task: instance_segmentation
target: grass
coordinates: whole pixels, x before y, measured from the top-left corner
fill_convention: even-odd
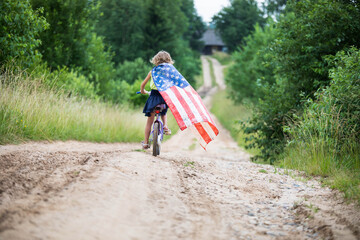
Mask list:
[[[352,133],[346,121],[340,117],[340,113],[336,109],[336,105],[331,105],[324,108],[315,108],[315,111],[311,108],[303,114],[302,121],[296,124],[289,126],[288,132],[291,136],[291,140],[286,148],[284,153],[280,156],[280,164],[286,168],[302,170],[309,176],[320,176],[323,183],[331,188],[341,190],[344,194],[345,198],[355,200],[360,204],[360,143]]]
[[[195,76],[195,84],[194,89],[198,89],[199,88],[204,84],[203,74],[202,67],[201,69],[201,73],[200,71],[199,75]]]
[[[286,149],[285,153],[280,157],[281,161],[278,163],[286,168],[299,170],[305,172],[306,176],[311,177],[316,176],[320,176],[323,183],[333,189],[337,189],[344,193],[344,198],[351,200],[356,200],[360,205],[360,146],[358,143],[349,141],[349,143],[343,148],[337,149],[335,154],[334,150],[328,143],[317,138],[313,138],[302,142],[299,141],[294,143]]]
[[[225,90],[220,91],[213,96],[211,112],[213,112],[220,122],[226,129],[230,131],[231,136],[236,140],[239,146],[245,149],[246,144],[245,139],[249,135],[246,135],[240,127],[239,121],[245,121],[249,119],[252,113],[250,109],[245,106],[241,104],[235,104],[232,100],[228,98]],[[247,149],[246,151],[253,155],[259,154],[260,149]]]
[[[86,99],[74,96],[68,97],[64,92],[52,89],[43,84],[44,79],[38,78],[35,79],[24,72],[15,73],[9,70],[3,73],[0,78],[0,144],[19,143],[31,140],[72,140],[102,142],[138,142],[143,139],[146,117],[144,117],[140,109],[135,110],[125,106],[113,105],[99,101]],[[169,125],[175,134],[177,128],[175,120],[170,115],[169,120]]]
[[[222,65],[230,65],[228,64],[232,63],[231,55],[230,55],[227,53],[216,51],[218,52],[214,52],[212,56],[213,57],[219,61]]]
[[[207,60],[209,64],[210,70],[210,74],[211,78],[212,86],[213,87],[217,86],[216,79],[214,71],[213,65],[211,60],[207,58]]]

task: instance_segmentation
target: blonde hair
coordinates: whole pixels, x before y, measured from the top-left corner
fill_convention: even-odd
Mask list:
[[[165,51],[161,50],[163,51],[159,51],[150,61],[152,63],[157,66],[158,65],[162,63],[167,63],[174,64],[174,62],[171,57],[169,53]]]

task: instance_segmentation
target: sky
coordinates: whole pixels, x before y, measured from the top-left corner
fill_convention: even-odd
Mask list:
[[[203,18],[203,21],[208,22],[210,22],[212,17],[219,12],[222,8],[230,5],[229,0],[194,0],[195,6],[199,15]],[[259,4],[265,1],[263,0],[257,0]]]

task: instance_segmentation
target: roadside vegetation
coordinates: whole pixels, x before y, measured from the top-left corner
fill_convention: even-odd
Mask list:
[[[140,0],[58,1],[28,0],[5,0],[0,2],[0,144],[24,142],[30,140],[66,140],[70,139],[103,142],[127,142],[140,141],[143,137],[144,126],[146,119],[142,113],[142,108],[146,100],[146,96],[136,95],[141,83],[152,67],[148,60],[160,50],[168,50],[176,62],[175,65],[191,84],[195,84],[195,78],[200,72],[200,52],[202,45],[199,40],[205,30],[205,25],[197,14],[192,0],[168,0],[164,1],[152,0]],[[173,117],[169,113],[170,127],[174,134],[178,128]]]
[[[252,113],[249,105],[243,104],[235,104],[228,96],[227,92],[224,90],[216,92],[212,99],[212,103],[211,112],[215,114],[215,115],[220,122],[230,133],[232,137],[238,144],[241,147],[251,154],[256,155],[260,153],[259,149],[251,148],[247,148],[247,143],[245,140],[250,137],[244,133],[244,130],[240,127],[244,124],[250,119]]]
[[[218,60],[221,64],[221,65],[226,66],[232,63],[232,59],[230,54],[223,52],[217,51],[213,53],[212,57]]]
[[[104,102],[94,99],[87,99],[80,95],[69,96],[69,92],[61,89],[51,88],[46,84],[46,78],[35,78],[24,71],[19,71],[9,68],[1,75],[0,88],[0,135],[0,144],[17,143],[33,140],[73,140],[103,142],[140,142],[143,138],[146,119],[142,113],[142,109],[127,105],[116,105]],[[176,132],[176,122],[170,113],[169,126]]]
[[[360,119],[360,60],[359,56],[360,30],[360,8],[357,1],[302,0],[298,1],[267,1],[259,14],[268,14],[277,19],[268,18],[265,22],[256,20],[249,34],[245,36],[237,35],[231,36],[232,26],[226,23],[239,21],[248,22],[242,18],[231,20],[237,16],[231,13],[241,11],[240,6],[247,3],[251,7],[255,7],[251,1],[237,0],[225,8],[214,18],[216,26],[222,35],[225,42],[229,39],[238,43],[229,48],[233,63],[227,70],[225,76],[229,95],[238,107],[250,102],[252,106],[252,113],[248,122],[239,126],[248,137],[247,147],[261,150],[254,156],[253,161],[266,162],[288,168],[302,170],[309,176],[321,176],[324,183],[343,192],[347,198],[360,201],[360,131],[359,127]]]

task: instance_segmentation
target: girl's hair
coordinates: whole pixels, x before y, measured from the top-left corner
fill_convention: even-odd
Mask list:
[[[158,65],[162,63],[167,63],[174,64],[174,62],[171,57],[169,53],[165,51],[161,50],[163,51],[159,51],[150,61],[152,63],[157,66]]]

